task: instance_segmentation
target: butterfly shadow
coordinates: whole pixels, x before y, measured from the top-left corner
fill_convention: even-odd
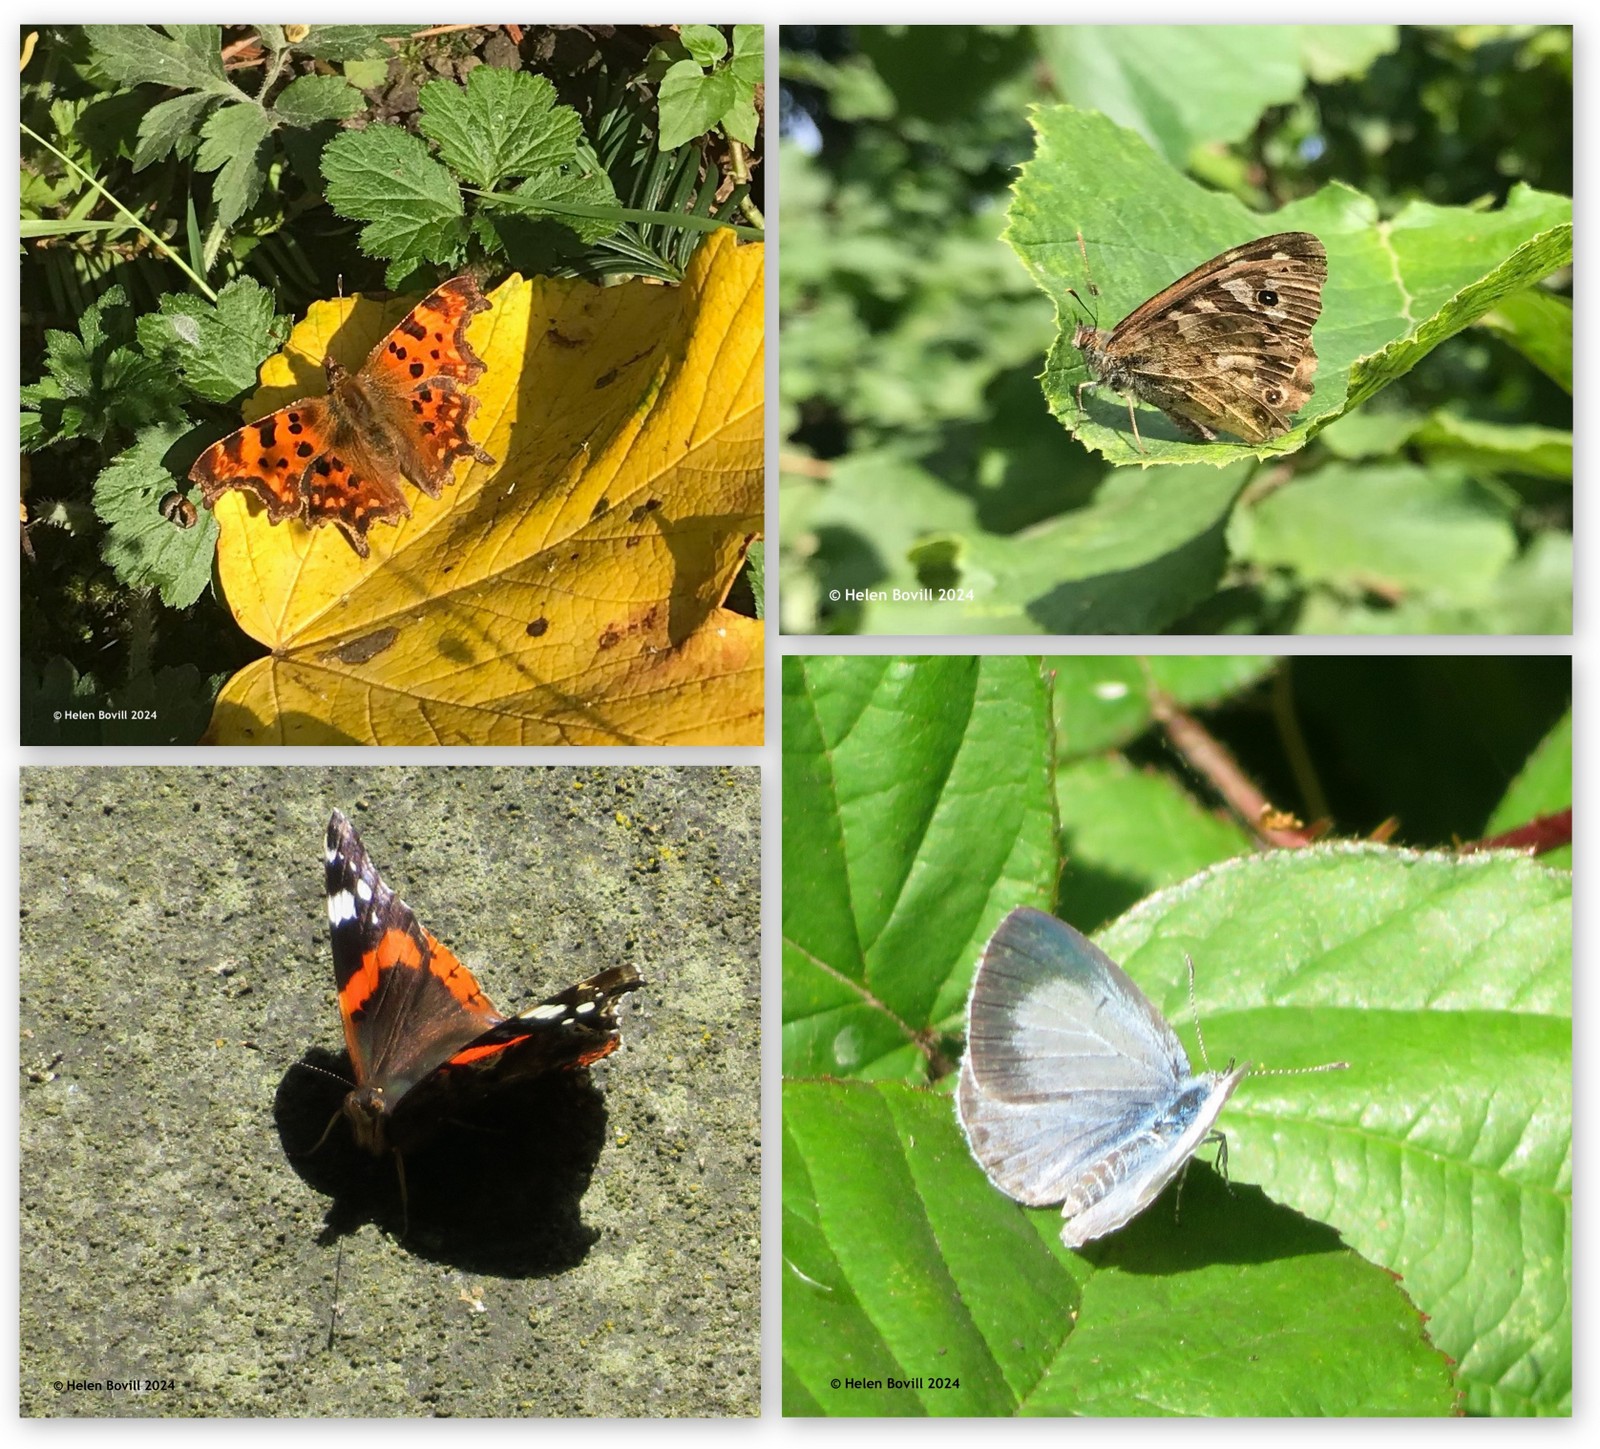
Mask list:
[[[555,1276],[580,1265],[600,1234],[582,1221],[581,1205],[606,1138],[605,1101],[586,1071],[566,1071],[505,1085],[486,1097],[441,1111],[428,1137],[408,1143],[404,1155],[404,1198],[393,1157],[374,1157],[358,1148],[345,1121],[337,1119],[351,1074],[346,1056],[315,1049],[284,1073],[275,1096],[274,1115],[284,1153],[304,1182],[329,1198],[322,1241],[329,1244],[370,1221],[385,1227],[412,1253],[465,1271],[508,1278]]]
[[[1261,1263],[1347,1250],[1338,1232],[1272,1200],[1260,1187],[1226,1182],[1209,1162],[1191,1162],[1180,1189],[1170,1184],[1147,1209],[1123,1229],[1081,1250],[1097,1262],[1133,1274],[1171,1275],[1215,1265]]]

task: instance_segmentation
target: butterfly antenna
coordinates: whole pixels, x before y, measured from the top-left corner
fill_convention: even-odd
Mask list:
[[[1207,1072],[1211,1070],[1198,1011],[1195,982],[1195,968],[1191,957],[1185,953],[1188,972],[1191,1013],[1203,1064]],[[1266,1068],[1253,1066],[1248,1070],[1251,1076],[1308,1074],[1328,1071],[1349,1069],[1351,1063],[1338,1061],[1319,1065],[1291,1068]],[[1223,1137],[1223,1145],[1219,1155],[1219,1162],[1226,1164],[1226,1145]],[[1222,1137],[1220,1133],[1215,1133],[1209,1140]],[[1232,1070],[1233,1064],[1230,1060],[1228,1071]]]
[[[1204,1067],[1207,1072],[1211,1070],[1200,1021],[1197,1002],[1195,969],[1192,957],[1185,953],[1188,975],[1188,980],[1191,1014]]]
[[[1290,1068],[1271,1068],[1253,1067],[1250,1072],[1250,1076],[1281,1075],[1297,1075],[1349,1069],[1351,1065],[1348,1061],[1337,1061],[1318,1065]]]
[[[1077,233],[1077,238],[1083,261],[1087,289],[1092,297],[1098,297],[1099,291],[1092,278],[1083,235],[1080,229]]]
[[[291,1063],[291,1067],[297,1067],[317,1074],[337,1082],[348,1088],[355,1086],[348,1079],[338,1074],[305,1061],[298,1061]]]

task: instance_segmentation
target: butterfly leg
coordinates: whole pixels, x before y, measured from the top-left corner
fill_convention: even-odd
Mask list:
[[[1130,422],[1135,440],[1136,449],[1142,453],[1147,452],[1142,443],[1142,439],[1138,431],[1133,401],[1131,397],[1127,399]]]
[[[1147,451],[1143,446],[1134,415],[1133,403],[1130,397],[1128,401],[1129,414],[1137,450],[1142,453]],[[1075,399],[1078,412],[1083,416],[1087,417],[1082,401],[1082,393],[1085,388],[1096,384],[1097,379],[1091,378],[1077,386]]]
[[[1215,1165],[1231,1194],[1231,1182],[1228,1172],[1228,1146],[1226,1134],[1218,1130],[1213,1130],[1204,1140],[1209,1143],[1215,1143],[1217,1147],[1217,1155],[1215,1161]]]
[[[409,1205],[407,1183],[402,1153],[397,1149],[392,1149],[400,1190],[402,1209],[402,1225],[401,1242],[409,1236]]]

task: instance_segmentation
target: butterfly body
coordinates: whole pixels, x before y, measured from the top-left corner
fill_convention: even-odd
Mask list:
[[[621,1044],[615,1004],[643,983],[632,967],[613,967],[549,997],[519,1014],[506,1016],[493,1005],[471,973],[380,878],[349,820],[335,811],[328,828],[326,854],[328,912],[341,1016],[355,1083],[341,1106],[358,1146],[375,1155],[408,1150],[438,1126],[447,1104],[523,1079],[591,1065]]]
[[[1132,407],[1135,398],[1161,409],[1186,437],[1206,442],[1227,431],[1249,443],[1263,443],[1291,429],[1293,416],[1311,397],[1317,360],[1310,336],[1321,311],[1321,290],[1327,274],[1326,251],[1314,234],[1293,232],[1270,235],[1223,252],[1144,302],[1108,332],[1092,326],[1077,326],[1073,337],[1090,377],[1077,388],[1080,407],[1083,388],[1100,383],[1127,397],[1136,443],[1143,449]]]
[[[1063,1243],[1076,1248],[1124,1225],[1153,1201],[1204,1141],[1247,1067],[1196,1074],[1172,1028],[1127,975],[1073,928],[1037,910],[1019,908],[1005,917],[985,948],[968,1003],[968,1041],[955,1094],[959,1119],[974,1157],[996,1187],[1025,1206],[1061,1205]]]
[[[373,522],[398,520],[412,512],[398,484],[406,478],[431,497],[439,497],[461,457],[492,465],[495,460],[472,439],[468,428],[478,403],[467,391],[486,367],[465,339],[469,319],[491,306],[471,276],[449,280],[422,301],[374,347],[361,368],[353,372],[331,356],[324,360],[327,394],[300,400],[243,427],[203,452],[188,475],[211,506],[229,489],[239,488],[260,500],[272,525],[297,516],[310,527],[333,522],[363,559],[371,553],[366,534]]]

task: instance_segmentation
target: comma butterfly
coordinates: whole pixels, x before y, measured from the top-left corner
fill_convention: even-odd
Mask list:
[[[444,283],[418,305],[373,350],[359,371],[353,373],[330,356],[324,362],[329,392],[293,403],[239,429],[203,452],[188,474],[210,507],[230,488],[242,489],[260,498],[272,525],[298,515],[309,527],[334,522],[361,558],[370,554],[366,533],[372,522],[410,516],[411,510],[398,485],[402,476],[436,499],[462,456],[490,466],[496,461],[469,436],[468,426],[478,402],[465,392],[486,369],[465,338],[469,320],[491,306],[472,277],[463,275]]]

